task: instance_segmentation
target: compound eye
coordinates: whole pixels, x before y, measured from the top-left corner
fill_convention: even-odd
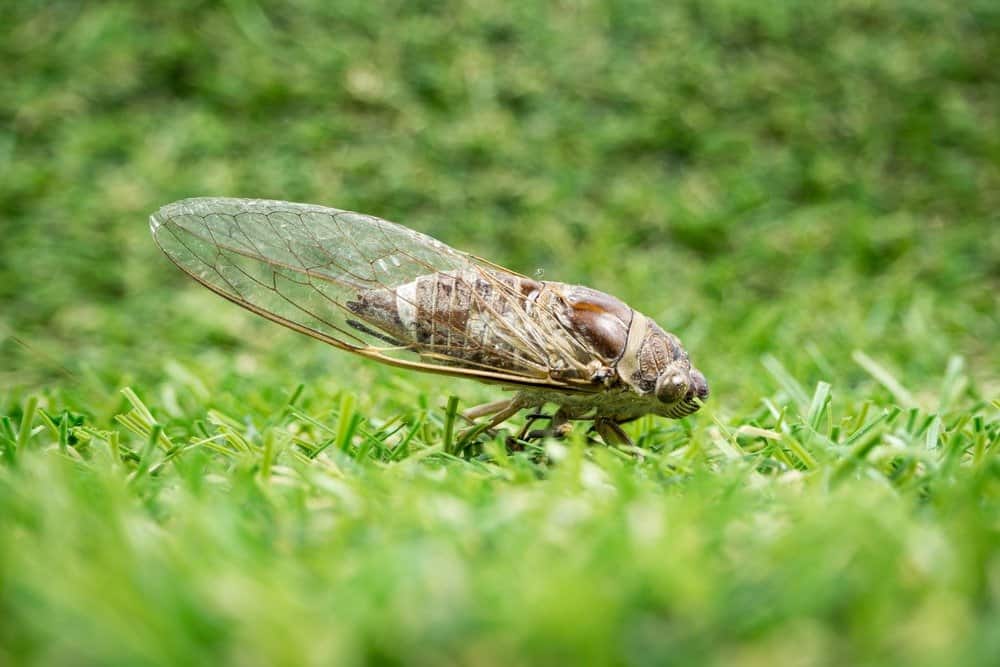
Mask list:
[[[657,380],[656,389],[656,395],[659,400],[664,403],[673,403],[681,400],[686,396],[689,386],[689,382],[688,378],[685,374],[677,372],[663,373]]]

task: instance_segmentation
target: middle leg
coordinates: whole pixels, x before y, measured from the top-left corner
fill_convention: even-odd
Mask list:
[[[528,432],[528,427],[530,423],[523,429],[519,439],[533,440],[545,437],[565,438],[569,433],[571,429],[570,418],[568,413],[563,408],[559,408],[554,414],[549,417],[550,421],[549,427]]]
[[[613,420],[605,418],[599,418],[594,421],[593,428],[608,445],[622,445],[634,447],[634,444],[627,434],[618,423]]]

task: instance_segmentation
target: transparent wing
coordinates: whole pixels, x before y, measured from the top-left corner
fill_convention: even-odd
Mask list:
[[[149,220],[153,236],[166,255],[185,272],[220,295],[256,313],[335,346],[388,364],[506,384],[590,390],[587,381],[554,379],[549,371],[553,358],[560,358],[559,367],[576,364],[586,353],[566,331],[544,331],[522,310],[521,296],[499,277],[505,270],[458,251],[430,237],[376,217],[319,206],[278,201],[225,198],[195,198],[172,203],[158,210]],[[441,334],[419,343],[413,338],[386,335],[384,326],[371,326],[357,310],[359,295],[392,293],[394,299],[402,298],[392,290],[434,273],[475,277],[476,281],[489,281],[493,292],[506,316],[490,321],[492,339],[506,342],[499,351],[492,344],[489,358],[468,347],[456,351]]]

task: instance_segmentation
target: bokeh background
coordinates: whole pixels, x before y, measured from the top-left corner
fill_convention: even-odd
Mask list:
[[[775,1],[742,0],[498,2],[253,1],[55,2],[0,0],[0,452],[0,662],[47,664],[522,664],[998,664],[1000,579],[996,400],[1000,386],[1000,6],[995,0]],[[392,219],[528,275],[589,285],[614,294],[679,334],[712,386],[710,405],[682,423],[648,419],[631,426],[651,452],[643,462],[604,448],[554,449],[565,458],[548,468],[527,455],[468,461],[441,456],[439,424],[449,394],[469,405],[501,396],[496,388],[380,368],[263,322],[189,281],[159,253],[147,230],[148,215],[168,201],[202,195],[261,197],[326,204]],[[409,454],[334,447],[313,461],[287,440],[327,438],[356,414],[372,432],[427,419]],[[180,455],[145,436],[155,419],[177,443],[208,438]]]
[[[428,3],[304,2],[274,7],[244,0],[221,3],[6,3],[0,69],[0,239],[0,378],[5,387],[120,385],[124,377],[155,382],[169,359],[191,368],[225,364],[241,354],[247,368],[289,367],[306,378],[354,363],[259,324],[191,285],[159,255],[146,230],[148,215],[165,202],[196,195],[254,196],[320,203],[381,215],[531,275],[589,284],[615,294],[682,335],[724,405],[734,409],[760,388],[761,354],[777,356],[806,386],[822,378],[850,388],[868,377],[850,358],[856,348],[889,365],[908,388],[933,390],[951,355],[961,355],[980,378],[1000,366],[997,313],[1000,290],[1000,39],[1000,11],[994,2],[766,3],[719,0],[692,2]]]

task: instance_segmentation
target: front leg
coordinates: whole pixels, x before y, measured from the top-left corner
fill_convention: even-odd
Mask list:
[[[537,429],[529,432],[528,430],[530,423],[523,429],[521,434],[519,434],[518,439],[532,440],[547,437],[551,437],[562,439],[566,437],[572,429],[569,415],[564,408],[559,408],[550,418],[550,423],[549,427],[544,429]]]

